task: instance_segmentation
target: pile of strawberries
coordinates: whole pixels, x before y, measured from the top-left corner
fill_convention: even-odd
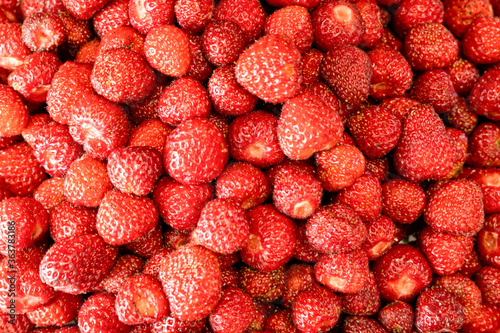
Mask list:
[[[267,333],[368,332],[373,333],[500,332],[500,0],[92,0],[0,0],[0,333],[209,333]]]

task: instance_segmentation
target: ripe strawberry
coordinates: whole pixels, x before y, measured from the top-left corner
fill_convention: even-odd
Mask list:
[[[245,114],[251,111],[255,106],[258,100],[257,96],[253,95],[242,87],[238,82],[236,78],[234,65],[226,65],[228,66],[217,67],[212,73],[208,82],[208,91],[214,107],[215,111],[223,115],[233,116],[237,116]]]
[[[446,25],[457,38],[462,38],[473,21],[475,17],[479,16],[492,17],[494,13],[490,1],[483,0],[481,1],[455,0],[451,0],[444,2],[445,8],[444,17],[444,21]]]
[[[466,180],[451,180],[441,185],[440,188],[432,192],[428,198],[424,214],[425,221],[437,232],[445,232],[454,235],[461,235],[470,236],[475,234],[483,227],[484,221],[484,212],[482,194],[478,186],[473,182]]]
[[[111,31],[116,28],[124,26],[130,26],[129,11],[129,0],[110,0],[104,7],[94,14],[92,19],[94,31],[101,40],[105,36]]]
[[[469,104],[472,111],[479,115],[485,116],[492,120],[500,120],[500,113],[496,107],[499,103],[500,99],[497,95],[500,90],[500,70],[490,70],[483,74],[471,89],[468,99]]]
[[[191,185],[199,184],[213,180],[221,173],[228,160],[229,153],[226,141],[219,129],[208,120],[201,118],[194,118],[183,122],[172,131],[168,138],[165,146],[163,158],[165,167],[170,176],[182,184]],[[186,145],[187,139],[190,142]]]
[[[284,7],[294,5],[298,5],[304,7],[308,9],[312,9],[318,5],[321,1],[322,0],[267,0],[266,2],[270,5],[276,7]]]
[[[399,174],[408,180],[417,182],[428,179],[435,179],[445,176],[452,169],[455,155],[455,149],[453,141],[449,136],[442,121],[431,106],[426,105],[414,106],[404,120],[401,136],[398,144],[395,149],[393,157],[396,170]]]
[[[376,260],[372,270],[376,279],[381,298],[388,301],[393,301],[397,300],[404,301],[410,301],[423,290],[431,284],[432,276],[432,270],[424,256],[420,251],[408,244],[396,244],[385,254]]]
[[[477,16],[471,23],[464,36],[462,46],[463,52],[466,58],[477,64],[493,64],[500,61],[500,53],[499,49],[500,45],[500,39],[497,32],[500,30],[500,19],[497,17]]]
[[[175,2],[175,6],[174,8],[176,20],[181,27],[191,33],[196,34],[203,30],[212,17],[215,5],[214,0],[180,0]]]
[[[342,0],[333,0],[324,2],[315,7],[311,15],[314,32],[314,40],[321,50],[326,52],[338,47],[342,47],[347,45],[354,46],[358,45],[361,41],[366,29],[364,23],[363,19],[358,9],[353,3]]]
[[[202,51],[204,56],[208,61],[216,66],[222,66],[230,64],[237,60],[242,51],[246,48],[247,42],[245,34],[238,24],[229,20],[216,20],[214,19],[208,23],[203,32],[202,37]]]
[[[236,63],[235,73],[238,83],[251,93],[257,96],[267,102],[274,103],[282,103],[296,95],[300,88],[302,78],[301,73],[301,56],[299,51],[288,37],[280,35],[268,35],[259,39],[242,52]],[[227,3],[234,0],[226,0]]]
[[[417,77],[411,90],[410,95],[415,99],[419,101],[423,104],[430,104],[438,114],[442,114],[452,109],[458,101],[458,96],[454,89],[450,76],[443,70],[438,69],[430,70],[423,73]]]
[[[239,271],[235,267],[231,266],[221,270],[222,278],[222,284],[223,288],[229,286],[233,287],[237,287],[238,285],[238,277]]]
[[[375,176],[367,175],[362,175],[361,177],[357,178],[352,185],[339,191],[336,197],[336,201],[350,207],[358,214],[362,221],[367,222],[372,221],[380,215],[382,211],[382,194],[380,182]]]
[[[150,3],[146,3],[141,0],[131,0],[129,3],[129,17],[132,27],[138,31],[141,35],[145,35],[152,29],[165,25],[173,25],[175,21],[174,7],[175,1],[173,0],[162,1],[154,0]]]
[[[360,247],[367,235],[366,227],[354,210],[347,206],[342,204],[331,204],[320,208],[306,221],[306,233],[307,239],[314,249],[322,253],[344,253]]]
[[[285,270],[284,266],[272,271],[267,272],[259,270],[249,266],[243,266],[238,273],[238,285],[240,288],[254,299],[263,302],[273,302],[277,300],[282,296],[285,286]]]
[[[28,124],[30,119],[30,115],[26,106],[23,102],[20,95],[12,88],[6,85],[0,84],[0,94],[1,98],[0,107],[1,112],[0,119],[0,136],[5,137],[12,137],[21,134]]]
[[[392,179],[382,184],[383,213],[398,223],[402,223],[406,224],[413,223],[424,211],[426,203],[426,197],[424,191],[418,184],[401,179]]]
[[[448,67],[444,69],[448,74],[455,90],[457,94],[462,96],[467,95],[480,76],[479,70],[469,61],[465,59],[459,58]]]
[[[296,327],[302,332],[316,332],[327,331],[334,327],[338,321],[341,311],[341,302],[339,297],[329,289],[316,283],[309,288],[300,292],[297,296],[294,303],[292,312],[293,316],[293,321]]]
[[[29,48],[24,44],[22,34],[22,25],[19,23],[6,23],[0,25],[0,35],[2,38],[2,42],[0,45],[0,67],[4,68],[8,70],[13,70],[24,62],[24,60],[31,52]]]
[[[51,237],[56,243],[70,238],[87,234],[97,234],[96,225],[96,218],[97,210],[89,207],[76,206],[67,201],[63,201],[52,209],[50,212],[50,217],[49,221],[50,225],[50,233]]]
[[[266,14],[260,2],[261,1],[249,0],[222,0],[216,5],[213,15],[213,19],[218,20],[229,20],[237,24],[244,31],[247,41],[249,42],[259,37],[265,24]]]
[[[370,272],[367,280],[361,290],[356,293],[344,294],[340,295],[342,303],[342,311],[349,314],[354,315],[370,316],[376,314],[380,306],[380,299],[379,294],[376,283],[373,273]]]
[[[452,109],[446,114],[446,118],[449,123],[454,127],[462,131],[467,135],[471,134],[478,122],[478,115],[471,110],[468,101],[463,97],[459,97],[458,101]]]
[[[282,266],[289,261],[294,252],[295,242],[295,225],[292,220],[281,214],[272,205],[261,205],[246,213],[247,219],[250,225],[250,236],[247,244],[240,252],[243,262],[255,268],[268,272],[276,269]]]
[[[388,23],[384,25],[384,28],[381,40],[379,45],[388,46],[392,47],[392,48],[401,53],[403,53],[403,45],[402,41],[395,36],[391,30],[387,27]]]
[[[485,332],[492,333],[500,329],[500,310],[493,306],[482,305],[479,312],[475,318],[469,323],[465,323],[462,327],[462,332],[467,333],[474,333]]]
[[[83,299],[81,295],[74,295],[58,291],[51,301],[26,314],[29,320],[34,324],[40,326],[61,326],[72,322],[76,317],[83,302]]]
[[[152,200],[146,197],[139,197],[114,190],[110,190],[105,195],[99,207],[97,214],[96,227],[99,234],[108,244],[117,245],[122,245],[140,238],[153,229],[158,222],[158,212]]]
[[[158,115],[160,120],[172,126],[177,126],[183,121],[197,117],[204,117],[208,116],[211,110],[211,104],[209,95],[207,91],[199,81],[188,76],[175,79],[163,92],[158,102]]]
[[[453,128],[447,127],[446,131],[451,138],[454,142],[455,148],[455,153],[454,164],[452,168],[448,174],[443,179],[449,179],[454,177],[461,173],[464,163],[466,162],[468,145],[468,140],[467,136],[463,131]]]
[[[325,56],[321,68],[321,75],[342,102],[355,106],[359,105],[367,99],[369,91],[372,74],[372,67],[371,60],[365,52],[354,46],[346,45],[330,50]]]
[[[407,303],[399,301],[395,301],[386,305],[380,310],[378,314],[378,318],[379,322],[383,325],[385,329],[392,333],[411,333],[414,321],[414,317],[413,308]]]
[[[262,332],[278,332],[301,333],[295,326],[293,322],[293,315],[291,310],[278,309],[266,318],[265,327],[266,331]]]
[[[150,94],[142,100],[138,102],[129,104],[130,112],[130,119],[135,123],[139,125],[147,121],[158,117],[158,103],[161,97],[167,86],[162,84],[156,84]],[[163,151],[163,143],[160,150]],[[165,127],[171,127],[165,124],[164,123]]]
[[[170,316],[165,316],[160,320],[152,324],[148,324],[149,326],[142,331],[135,331],[133,330],[129,333],[157,333],[174,332],[197,333],[203,333],[206,326],[207,318],[195,321],[182,321]],[[133,329],[143,326],[141,325],[135,325]]]
[[[301,261],[310,262],[312,263],[317,261],[322,254],[316,250],[310,243],[307,237],[306,232],[306,228],[307,228],[306,224],[302,224],[297,226],[296,231],[296,242],[293,257]]]
[[[205,81],[212,73],[214,67],[204,56],[202,50],[202,35],[196,35],[188,34],[189,45],[191,56],[192,61],[189,70],[186,74],[200,81]]]
[[[498,143],[500,142],[500,127],[492,122],[484,122],[477,126],[472,133],[469,139],[467,162],[470,165],[480,167],[496,167],[500,166],[500,147]]]
[[[395,238],[397,231],[396,226],[392,220],[386,216],[380,215],[379,217],[370,222],[366,226],[367,232],[367,236],[362,246],[367,254],[369,260],[374,260],[381,256],[390,249],[395,242]]]
[[[442,1],[430,0],[403,0],[398,6],[393,15],[394,30],[399,36],[404,37],[410,30],[412,28],[420,23],[431,22],[442,24],[444,19],[444,7]],[[420,10],[420,8],[425,8],[425,10]]]
[[[500,304],[500,269],[488,266],[481,268],[476,275],[475,280],[477,285],[481,291],[482,297],[484,304],[494,306],[498,308]]]
[[[161,25],[150,30],[146,36],[144,44],[144,48],[146,59],[153,68],[166,75],[170,76],[179,77],[187,73],[191,64],[191,54],[189,46],[189,40],[186,33],[182,30],[172,25]]]
[[[349,316],[344,320],[343,327],[343,332],[346,333],[364,332],[377,333],[386,333],[387,331],[374,319],[363,316]]]
[[[66,175],[64,182],[64,195],[69,202],[77,206],[98,207],[105,194],[112,186],[106,171],[106,167],[104,163],[95,159],[88,155],[83,155],[82,157],[72,163]]]
[[[92,33],[90,26],[90,21],[86,20],[77,19],[67,11],[64,11],[57,14],[62,21],[67,35],[67,42],[69,46],[75,48],[79,48],[90,40]]]
[[[42,281],[56,290],[71,294],[81,294],[92,290],[104,277],[109,272],[113,266],[117,255],[118,249],[105,243],[98,235],[87,234],[65,240],[52,245],[46,253],[40,265],[40,277]]]
[[[78,324],[79,332],[84,333],[99,332],[97,331],[106,332],[129,332],[131,328],[120,320],[115,309],[116,296],[108,293],[103,292],[101,293],[96,293],[90,296],[82,305],[78,313]]]
[[[166,140],[173,128],[157,119],[149,119],[140,123],[138,126],[131,130],[128,143],[127,145],[130,147],[134,146],[147,147],[151,147],[157,150],[158,152],[163,153],[163,149],[165,145]],[[163,170],[163,163],[161,163],[162,167]]]
[[[64,195],[64,178],[53,177],[45,180],[37,187],[33,193],[33,198],[42,204],[47,211],[49,211],[65,200]]]
[[[184,232],[174,229],[172,229],[164,233],[165,243],[165,247],[155,252],[152,256],[148,258],[142,270],[142,273],[151,275],[158,278],[158,273],[164,259],[169,256],[169,254],[182,247],[188,243],[188,234]],[[175,244],[177,240],[179,244]],[[177,237],[177,239],[173,238]]]
[[[303,263],[298,264],[293,264],[288,267],[285,273],[284,287],[281,298],[281,301],[284,306],[291,309],[294,301],[297,296],[301,291],[306,289],[310,287],[315,281],[314,271],[313,266]],[[267,328],[267,321],[266,326]]]
[[[97,51],[98,56],[107,52],[108,51],[120,48],[125,48],[136,52],[144,56],[144,45],[145,37],[140,34],[136,30],[131,27],[127,26],[122,26],[114,29],[104,36],[99,44]]]
[[[35,325],[28,319],[26,315],[22,314],[12,315],[6,313],[2,313],[0,316],[0,330],[7,333],[16,333],[31,332],[35,329]]]
[[[21,135],[17,135],[15,136],[11,136],[9,137],[5,136],[1,136],[0,139],[0,149],[3,149],[9,147],[9,146],[19,142],[23,139]]]
[[[320,69],[321,63],[323,59],[323,53],[316,49],[312,48],[302,56],[302,74],[303,78],[302,83],[302,87],[309,87],[319,81],[320,77]]]
[[[159,272],[159,280],[161,281],[165,294],[168,298],[171,314],[175,318],[181,320],[199,320],[209,315],[216,306],[221,297],[221,273],[217,258],[211,251],[196,245],[188,245],[177,250],[169,255],[162,263]]]
[[[52,51],[56,49],[60,46],[67,40],[68,36],[63,22],[57,14],[53,13],[48,13],[38,12],[32,14],[25,19],[22,26],[22,38],[25,45],[33,52],[48,51]]]
[[[450,66],[458,57],[458,45],[457,41],[448,29],[438,22],[428,22],[418,24],[411,29],[406,36],[404,42],[405,57],[413,69],[419,71],[423,71],[435,68],[442,68]]]
[[[462,275],[471,278],[475,273],[481,269],[482,265],[479,258],[478,253],[474,249],[466,256],[464,264],[462,266],[457,272]]]
[[[62,0],[62,1],[66,8],[71,14],[73,16],[78,19],[83,20],[87,20],[89,19],[106,4],[107,0],[94,0],[90,1],[76,0]]]
[[[22,0],[19,5],[21,12],[23,18],[26,19],[30,15],[37,12],[56,13],[65,10],[65,7],[62,0],[50,1],[45,0],[41,1],[35,0]],[[5,1],[3,1],[4,5],[5,7]]]
[[[209,317],[209,323],[214,333],[219,333],[226,332],[230,333],[237,332],[242,332],[249,328],[255,317],[255,310],[251,297],[240,289],[235,287],[227,287],[222,290],[221,299]]]
[[[462,307],[453,295],[443,290],[432,288],[422,292],[418,297],[415,309],[415,326],[420,332],[453,331],[459,330],[463,326],[464,316]]]
[[[125,248],[132,253],[141,257],[148,258],[152,256],[156,252],[160,250],[164,247],[163,237],[161,227],[159,223],[151,230],[138,239],[125,244]]]
[[[380,43],[383,33],[383,25],[381,21],[381,16],[380,9],[376,1],[372,0],[357,0],[355,4],[359,11],[364,22],[365,28],[365,32],[360,43],[360,47],[373,48]]]
[[[409,112],[411,108],[421,104],[418,101],[408,97],[394,97],[392,98],[383,99],[380,105],[381,106],[389,110],[396,115],[399,119],[403,120]]]
[[[121,286],[128,278],[137,274],[141,272],[144,263],[142,259],[134,255],[130,255],[126,254],[118,257],[114,266],[110,271],[101,281],[96,287],[96,290],[103,291],[116,295],[118,293]]]
[[[493,214],[486,217],[484,228],[479,231],[477,238],[477,249],[480,255],[481,261],[488,265],[492,266],[496,268],[500,269],[500,244],[499,240],[500,230],[500,214]]]

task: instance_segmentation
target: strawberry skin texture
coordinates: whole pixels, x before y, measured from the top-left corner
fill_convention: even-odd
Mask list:
[[[468,99],[469,104],[472,111],[481,116],[485,116],[490,119],[496,121],[500,120],[500,111],[497,109],[500,102],[499,91],[500,93],[500,70],[490,70],[483,74],[471,89]]]
[[[500,27],[500,20],[497,16],[493,17],[480,16],[478,15],[472,22],[465,33],[462,45],[464,54],[468,59],[477,64],[493,64],[500,61],[500,39],[499,35]]]
[[[83,298],[82,295],[74,295],[58,291],[51,301],[46,304],[40,306],[36,309],[27,313],[28,319],[37,326],[62,326],[69,323],[75,319],[83,302]]]
[[[79,332],[83,333],[102,332],[123,332],[125,333],[130,331],[130,327],[120,321],[115,310],[115,305],[116,297],[111,294],[102,292],[104,293],[96,293],[90,296],[82,305],[78,313],[78,324]]]
[[[63,201],[51,210],[50,215],[50,235],[55,242],[86,234],[93,234],[98,233],[95,226],[97,210],[95,208],[76,206],[67,201]]]
[[[245,331],[250,325],[254,319],[254,313],[251,311],[254,307],[252,299],[249,295],[238,288],[234,287],[228,287],[223,289],[220,302],[210,315],[209,318],[210,325],[214,333],[233,333]]]
[[[5,137],[13,137],[22,133],[29,123],[30,117],[29,113],[19,94],[12,88],[1,83],[0,88],[1,103],[0,101],[0,136]]]
[[[88,234],[86,235],[78,236],[55,244],[47,251],[40,265],[40,276],[43,282],[54,288],[55,290],[75,295],[85,293],[92,290],[104,277],[113,267],[117,255],[118,249],[105,243],[103,239],[96,235]]]

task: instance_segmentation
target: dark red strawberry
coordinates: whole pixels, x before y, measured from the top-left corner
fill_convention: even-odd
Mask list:
[[[458,96],[454,88],[449,75],[444,70],[438,69],[434,69],[425,72],[418,76],[414,83],[410,93],[411,96],[423,104],[430,104],[438,114],[442,114],[452,109],[458,101]]]
[[[143,123],[148,120],[158,118],[158,102],[167,86],[162,84],[157,84],[148,96],[142,100],[136,103],[132,103],[129,105],[130,111],[130,118],[134,123],[139,124]],[[161,150],[163,150],[164,143]],[[165,126],[170,127],[165,124]]]
[[[474,249],[466,256],[465,261],[461,268],[458,271],[458,273],[464,276],[471,278],[475,273],[481,269],[482,265],[480,261],[478,253]]]
[[[28,110],[26,106],[21,99],[21,95],[12,88],[6,85],[0,84],[0,94],[1,98],[0,107],[1,112],[0,119],[0,136],[5,137],[13,137],[19,135],[28,125],[30,118]]]
[[[173,129],[173,128],[157,119],[149,119],[140,123],[138,126],[131,130],[127,146],[133,146],[150,147],[155,148],[158,152],[163,153],[163,149],[168,136]],[[163,169],[163,162],[162,167]]]
[[[344,320],[343,325],[343,332],[346,333],[364,332],[377,333],[386,333],[387,331],[374,319],[363,316],[349,316]]]
[[[124,26],[130,26],[129,13],[129,0],[111,0],[100,10],[94,14],[92,19],[94,30],[99,38],[103,38],[105,36],[111,31],[116,28]]]
[[[291,310],[278,309],[266,318],[265,326],[266,330],[262,332],[281,332],[298,333],[300,332],[296,327],[293,322],[293,316]]]
[[[482,305],[480,310],[476,317],[469,323],[464,324],[462,328],[462,332],[467,333],[476,333],[483,332],[494,333],[500,329],[500,310],[494,306]]]
[[[307,237],[306,232],[306,228],[307,228],[306,224],[302,224],[297,226],[296,231],[296,242],[293,257],[299,260],[307,262],[316,262],[322,254],[316,250],[310,243]]]
[[[490,17],[478,15],[469,26],[464,36],[462,46],[464,55],[471,61],[477,64],[493,64],[500,61],[500,53],[499,49],[500,45],[500,39],[498,32],[500,29],[500,19],[497,17]]]
[[[64,11],[57,14],[63,23],[67,36],[67,42],[69,46],[74,48],[78,48],[85,44],[91,39],[92,33],[89,20],[84,20],[78,19],[73,16],[68,12]]]
[[[285,273],[284,289],[281,298],[282,304],[288,308],[291,308],[296,297],[301,291],[306,289],[310,287],[315,281],[314,271],[313,266],[301,263],[302,264],[293,264],[289,266]]]
[[[297,5],[302,6],[308,9],[312,9],[318,5],[321,1],[322,0],[267,0],[267,3],[272,6],[279,7],[283,7],[293,5]]]
[[[254,299],[263,302],[273,302],[277,300],[282,296],[285,286],[285,269],[283,266],[275,270],[268,272],[262,271],[249,266],[243,266],[238,273],[238,285],[240,288]]]
[[[24,20],[22,28],[22,36],[24,44],[33,52],[48,51],[53,51],[61,45],[67,40],[68,36],[63,22],[57,14],[53,13],[36,12],[29,16]]]
[[[394,32],[401,37],[403,37],[409,32],[411,28],[421,23],[430,22],[438,23],[442,24],[444,19],[444,7],[442,1],[430,0],[402,0],[392,17],[393,18]],[[421,10],[420,8],[425,8],[425,10]]]
[[[213,19],[218,20],[229,20],[239,25],[245,34],[247,41],[249,42],[259,37],[264,27],[266,17],[266,13],[260,2],[255,0],[222,0],[216,5],[213,15]]]
[[[486,217],[484,228],[479,231],[477,238],[477,248],[481,258],[481,261],[488,265],[495,267],[500,269],[500,244],[499,240],[500,230],[500,214],[493,214]]]
[[[479,115],[485,116],[492,120],[500,120],[500,113],[496,107],[500,101],[500,97],[498,97],[498,93],[500,90],[500,70],[490,70],[483,74],[471,89],[468,99],[469,104],[472,111]]]
[[[144,263],[142,259],[134,255],[127,255],[129,254],[118,257],[114,266],[111,270],[101,281],[96,287],[97,290],[105,291],[116,295],[118,292],[121,286],[128,278],[141,272]]]
[[[225,333],[242,332],[249,328],[255,317],[255,309],[251,297],[240,289],[235,287],[227,287],[222,290],[221,299],[209,317],[209,323],[214,333]]]
[[[500,304],[500,269],[488,266],[481,268],[476,275],[475,280],[477,285],[481,291],[483,302],[487,305],[498,307]]]
[[[189,69],[187,75],[188,75],[200,81],[205,81],[212,73],[214,67],[204,56],[202,50],[202,35],[196,35],[188,34],[189,45],[191,56],[192,61]]]
[[[52,239],[56,242],[62,241],[74,237],[86,234],[97,234],[96,225],[96,218],[97,210],[89,207],[76,206],[67,201],[63,201],[52,209],[50,213],[50,234]]]
[[[245,34],[238,24],[229,20],[213,20],[208,23],[203,32],[202,39],[202,51],[204,56],[208,61],[216,66],[222,66],[230,64],[237,60],[242,51],[246,48],[247,42]]]
[[[58,291],[51,301],[26,314],[29,320],[34,324],[38,326],[60,326],[68,324],[73,321],[76,317],[83,302],[83,299],[81,295],[73,295]]]
[[[413,223],[424,211],[426,201],[426,197],[424,191],[418,184],[400,179],[392,179],[387,182],[382,184],[383,212],[385,214],[391,218],[396,222],[401,223]]]
[[[449,123],[454,127],[464,132],[468,135],[473,131],[476,126],[478,122],[478,115],[472,111],[467,100],[463,97],[459,97],[458,101],[452,109],[446,114],[446,118]]]
[[[422,292],[418,297],[415,309],[415,325],[418,330],[422,332],[429,332],[444,331],[448,330],[455,331],[459,330],[462,326],[464,321],[464,316],[462,307],[453,295],[443,290],[432,288]]]
[[[64,195],[64,178],[53,177],[47,179],[40,184],[33,193],[33,198],[42,204],[47,211],[49,211],[65,200]]]
[[[303,55],[302,60],[302,72],[303,78],[302,83],[302,87],[311,87],[314,83],[319,82],[320,76],[320,69],[321,63],[323,59],[323,53],[316,49],[313,48]]]
[[[413,325],[414,319],[414,315],[412,306],[407,303],[399,301],[395,301],[387,305],[380,310],[378,314],[378,318],[379,322],[383,325],[385,329],[392,333],[411,333]]]
[[[349,314],[354,315],[370,316],[376,314],[380,306],[380,299],[379,294],[376,283],[373,273],[370,272],[367,280],[361,290],[356,293],[344,294],[341,295],[342,307],[342,311]]]
[[[19,23],[6,23],[0,25],[0,35],[2,39],[2,42],[0,46],[0,67],[4,68],[8,70],[13,70],[24,62],[24,60],[31,52],[29,48],[24,44],[22,34],[22,25]]]
[[[140,34],[145,35],[152,29],[165,25],[173,25],[175,21],[175,17],[174,6],[175,2],[174,0],[160,1],[156,0],[146,3],[141,0],[131,0],[129,3],[129,17],[132,27],[137,30]]]
[[[465,59],[459,58],[449,66],[445,70],[448,74],[455,90],[460,96],[467,95],[480,76],[479,70],[469,61]]]
[[[129,332],[131,328],[120,320],[115,309],[116,297],[111,294],[102,292],[104,293],[96,293],[90,296],[82,305],[78,313],[78,324],[79,332],[84,333],[88,333],[100,331],[113,332]]]
[[[500,166],[500,127],[492,122],[484,122],[476,127],[469,138],[469,142],[467,159],[467,163],[470,165],[480,167],[496,167]]]

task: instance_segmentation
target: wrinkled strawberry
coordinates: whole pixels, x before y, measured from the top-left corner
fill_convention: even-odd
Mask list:
[[[129,332],[131,328],[121,321],[120,321],[115,308],[116,297],[111,294],[102,292],[104,293],[96,293],[89,297],[82,305],[78,313],[78,322],[79,332],[88,333],[99,331],[116,332]]]
[[[83,302],[83,299],[81,295],[73,295],[58,291],[51,301],[26,314],[29,320],[36,325],[43,326],[61,326],[72,322],[76,317]]]

